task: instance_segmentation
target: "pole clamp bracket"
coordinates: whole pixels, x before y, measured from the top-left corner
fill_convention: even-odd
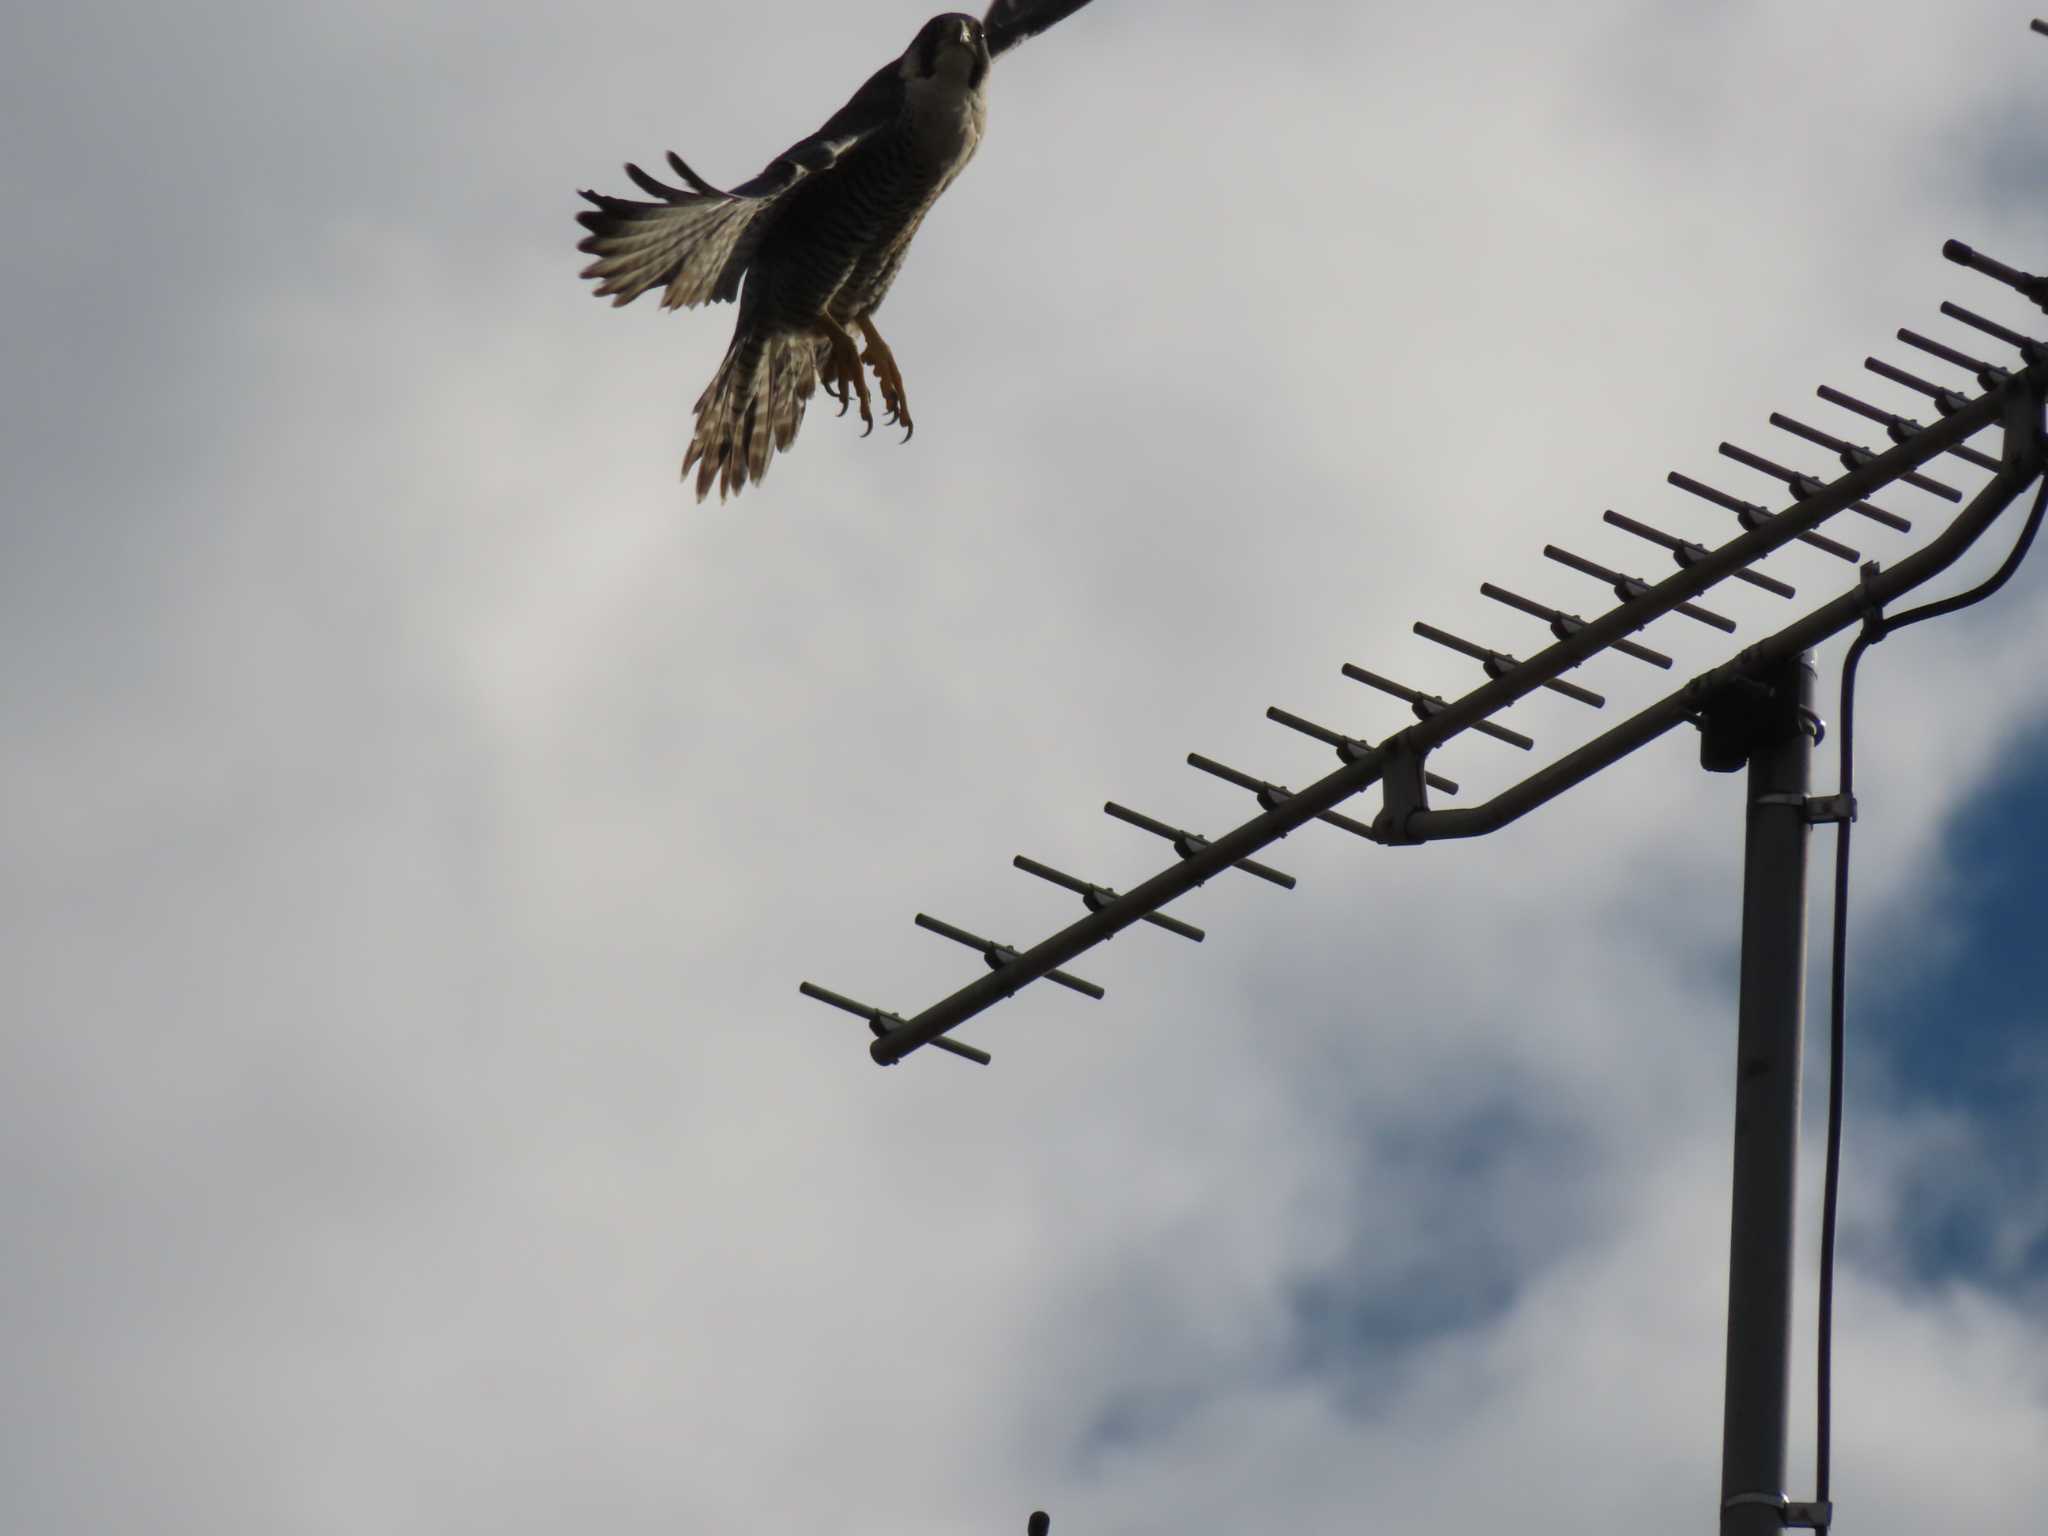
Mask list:
[[[1765,745],[1800,731],[1817,746],[1825,735],[1825,726],[1818,715],[1800,703],[1797,694],[1782,676],[1771,681],[1750,675],[1753,653],[1746,652],[1730,665],[1695,678],[1687,688],[1687,703],[1695,708],[1691,718],[1701,731],[1700,758],[1702,767],[1711,772],[1735,772],[1747,766],[1754,753]],[[1810,666],[1803,659],[1795,665]]]
[[[1875,644],[1885,639],[1890,630],[1889,622],[1883,611],[1883,604],[1874,591],[1874,583],[1883,570],[1880,563],[1874,560],[1863,563],[1859,569],[1858,589],[1862,598],[1863,625],[1862,630],[1868,644]]]
[[[1858,807],[1853,795],[1805,796],[1793,793],[1759,795],[1752,803],[1762,805],[1786,805],[1800,808],[1808,825],[1823,825],[1856,821]]]
[[[1858,807],[1854,795],[1838,793],[1834,795],[1810,797],[1807,801],[1807,820],[1810,825],[1852,823],[1857,819]]]
[[[1744,1506],[1757,1505],[1768,1507],[1779,1512],[1782,1524],[1786,1529],[1807,1529],[1826,1532],[1831,1526],[1833,1507],[1831,1501],[1793,1502],[1781,1493],[1754,1492],[1732,1495],[1723,1501],[1723,1510]]]
[[[1407,745],[1405,732],[1382,743],[1382,750],[1388,754],[1381,775],[1383,809],[1371,828],[1377,839],[1388,846],[1411,846],[1424,841],[1408,830],[1410,817],[1416,812],[1429,809],[1425,753],[1416,751]]]

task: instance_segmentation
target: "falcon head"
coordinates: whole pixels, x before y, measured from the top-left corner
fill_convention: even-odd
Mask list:
[[[988,72],[991,56],[982,20],[968,13],[946,13],[932,18],[923,26],[899,64],[899,73],[905,81],[945,78],[973,90],[980,87]]]

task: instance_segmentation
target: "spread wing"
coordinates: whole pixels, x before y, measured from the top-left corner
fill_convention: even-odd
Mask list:
[[[831,172],[839,161],[894,118],[897,82],[893,65],[880,70],[821,128],[777,156],[759,175],[726,191],[710,185],[671,151],[666,160],[684,186],[669,186],[632,163],[624,167],[629,178],[657,201],[643,202],[583,190],[580,195],[593,206],[576,216],[589,233],[577,247],[597,258],[580,275],[598,281],[595,292],[622,306],[651,289],[662,288],[662,307],[673,308],[736,298],[746,269],[784,199],[804,180]]]
[[[1012,47],[1041,32],[1082,8],[1090,0],[992,0],[983,22],[986,41],[991,57],[999,56]]]

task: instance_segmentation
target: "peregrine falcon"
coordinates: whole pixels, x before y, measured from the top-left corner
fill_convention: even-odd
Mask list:
[[[653,203],[582,191],[591,208],[577,214],[588,234],[578,247],[596,258],[582,273],[618,306],[658,289],[664,309],[739,299],[737,326],[723,362],[695,405],[696,429],[681,471],[697,466],[696,497],[701,503],[715,481],[723,498],[764,477],[773,453],[790,448],[818,383],[846,410],[855,401],[870,433],[875,419],[863,365],[873,369],[888,423],[913,431],[902,374],[873,320],[924,217],[975,152],[986,122],[985,82],[992,59],[1083,7],[1090,0],[993,0],[984,18],[949,12],[927,21],[901,56],[875,73],[819,130],[776,157],[758,176],[727,191],[708,184],[673,152],[666,159],[683,186],[670,186],[629,163],[625,172]]]

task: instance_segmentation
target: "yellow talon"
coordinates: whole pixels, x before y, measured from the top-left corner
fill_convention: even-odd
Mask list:
[[[901,424],[905,429],[902,441],[907,442],[914,432],[914,424],[909,413],[905,384],[893,354],[876,327],[873,315],[858,317],[869,344],[861,360],[873,368],[890,424]]]

